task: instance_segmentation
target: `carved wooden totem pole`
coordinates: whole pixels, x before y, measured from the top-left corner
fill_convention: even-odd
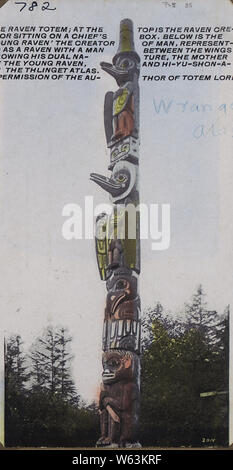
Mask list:
[[[120,22],[120,37],[119,46],[111,64],[102,62],[101,67],[115,79],[119,88],[114,92],[106,92],[104,108],[104,121],[107,145],[110,150],[110,163],[108,168],[111,172],[110,178],[95,173],[91,173],[91,179],[109,193],[112,206],[111,214],[101,213],[96,220],[96,250],[98,267],[101,279],[106,281],[107,294],[103,328],[103,370],[99,406],[101,435],[96,445],[102,447],[137,447],[141,445],[137,442],[137,427],[139,407],[140,381],[140,339],[141,333],[140,310],[140,300],[138,290],[138,278],[140,271],[140,258],[139,211],[135,209],[139,206],[138,170],[139,150],[139,88],[138,83],[140,64],[140,59],[134,48],[133,29],[133,24],[131,20],[125,19]]]

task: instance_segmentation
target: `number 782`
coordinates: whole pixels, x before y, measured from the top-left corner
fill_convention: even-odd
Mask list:
[[[26,2],[15,2],[15,4],[20,5],[21,5],[20,12],[24,10],[27,6],[29,11],[33,11],[34,9],[38,7],[38,5],[37,1],[34,1],[30,4],[29,4]],[[52,8],[50,6],[50,2],[47,1],[42,3],[41,9],[42,11],[47,10],[56,10],[56,7]]]

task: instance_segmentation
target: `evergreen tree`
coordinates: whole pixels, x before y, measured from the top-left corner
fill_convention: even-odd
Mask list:
[[[32,376],[34,379],[36,388],[41,387],[48,390],[53,394],[54,394],[57,388],[58,372],[58,366],[57,362],[59,357],[56,346],[57,346],[58,340],[57,335],[52,327],[48,326],[41,337],[37,338],[34,344],[33,343],[31,358],[33,364],[32,371]]]
[[[209,310],[207,307],[207,303],[205,299],[206,296],[204,292],[201,283],[197,289],[196,293],[193,295],[192,302],[185,305],[186,320],[187,328],[189,329],[191,328],[198,329],[201,334],[203,334],[210,345],[214,343],[215,334],[216,330],[216,326],[219,322],[219,316],[216,310]]]
[[[153,321],[158,320],[162,321],[163,311],[164,311],[163,307],[160,302],[157,302],[154,307],[150,307],[146,309],[143,313],[142,318],[142,346],[143,350],[145,350],[149,347],[152,342],[154,338],[152,327]]]
[[[219,322],[216,326],[213,351],[215,356],[215,366],[217,373],[218,380],[216,387],[219,390],[224,390],[228,393],[229,383],[229,306],[227,306]]]
[[[147,321],[144,321],[144,329],[150,329],[149,333],[145,330],[147,342],[142,354],[141,392],[141,433],[143,445],[168,446],[202,446],[202,436],[209,436],[213,438],[215,445],[226,445],[228,431],[227,404],[228,400],[227,391],[229,340],[229,309],[226,309],[224,317],[220,316],[217,312],[208,309],[202,287],[200,285],[190,304],[186,304],[185,309],[187,315],[184,322],[170,319],[162,307],[149,309]],[[214,392],[209,396],[205,397],[204,392]]]
[[[73,357],[70,353],[69,348],[70,342],[72,341],[72,337],[68,335],[67,330],[62,328],[57,332],[58,339],[57,350],[59,354],[58,363],[58,371],[59,385],[58,390],[62,397],[68,399],[72,400],[72,402],[78,404],[79,398],[77,395],[73,380],[72,381],[71,374],[70,363]]]
[[[70,366],[72,357],[70,345],[72,341],[65,328],[56,328],[48,327],[42,336],[37,338],[32,348],[30,357],[28,361],[22,350],[22,342],[19,336],[11,337],[5,344],[6,383],[5,406],[6,411],[5,440],[7,447],[16,446],[62,446],[66,447],[85,446],[93,446],[98,438],[99,426],[99,419],[95,404],[89,407],[82,405],[80,398],[76,391],[72,380]],[[26,364],[31,366],[32,374],[26,369]]]
[[[162,306],[160,302],[157,302],[154,307],[150,307],[146,309],[143,313],[142,320],[142,348],[144,351],[149,348],[151,344],[154,340],[154,336],[153,329],[157,322],[164,327],[168,334],[173,337],[178,336],[185,330],[185,323],[173,315],[169,312],[165,311],[164,307]]]
[[[66,329],[62,328],[54,328],[50,326],[43,333],[42,337],[37,338],[32,348],[31,352],[33,387],[35,389],[48,390],[52,395],[59,394],[65,399],[70,400],[77,404],[79,399],[71,375],[70,363],[72,359],[69,348],[72,339],[68,334]]]
[[[26,366],[26,359],[22,347],[23,343],[19,335],[14,335],[5,340],[5,420],[6,424],[5,431],[5,438],[6,444],[17,441],[23,432],[26,421],[26,405],[28,397],[27,385],[30,377],[30,373],[28,373]]]
[[[27,369],[25,364],[26,362],[25,356],[22,349],[23,342],[22,341],[20,335],[12,335],[9,339],[5,340],[4,349],[5,347],[5,379],[6,387],[10,386],[10,384],[14,384],[14,386],[19,391],[24,389],[24,386],[29,379],[30,375],[26,370]]]

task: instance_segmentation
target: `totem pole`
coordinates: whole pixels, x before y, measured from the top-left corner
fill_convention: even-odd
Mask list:
[[[138,291],[138,278],[140,271],[140,241],[139,228],[140,224],[138,207],[139,203],[138,169],[139,149],[139,89],[138,82],[140,67],[140,59],[134,48],[133,29],[133,24],[131,20],[125,19],[120,22],[120,36],[119,47],[111,63],[101,62],[102,69],[114,78],[119,88],[114,92],[107,92],[105,97],[104,110],[104,122],[107,146],[110,150],[110,163],[108,168],[111,172],[110,178],[91,172],[91,179],[109,193],[112,209],[111,214],[101,213],[96,220],[96,232],[95,237],[97,260],[100,278],[106,282],[107,294],[104,317],[102,346],[103,352],[103,368],[99,407],[101,435],[96,445],[100,447],[140,447],[137,438],[137,427],[139,407],[140,383],[140,341],[141,333],[140,310],[140,299]]]

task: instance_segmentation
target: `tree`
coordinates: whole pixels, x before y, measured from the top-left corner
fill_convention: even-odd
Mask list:
[[[176,317],[172,316],[170,312],[165,311],[164,307],[162,306],[160,302],[157,302],[154,307],[150,307],[146,309],[143,313],[142,320],[142,348],[145,352],[154,340],[154,335],[153,330],[154,326],[157,322],[164,327],[168,334],[172,336],[179,336],[185,329],[184,322]]]
[[[219,316],[216,310],[209,310],[207,307],[207,303],[205,299],[205,294],[202,285],[200,284],[197,289],[197,290],[193,296],[191,303],[187,303],[185,306],[186,320],[187,327],[188,329],[192,328],[197,329],[205,336],[209,343],[209,344],[213,344],[214,342],[216,327],[219,321]]]
[[[65,328],[55,328],[48,326],[41,337],[38,337],[32,347],[31,353],[33,388],[39,390],[48,390],[52,395],[56,394],[60,394],[64,399],[71,400],[77,404],[78,402],[78,396],[71,376],[70,363],[73,357],[70,352],[69,347],[72,340]]]
[[[215,361],[216,381],[216,390],[223,391],[228,391],[229,385],[229,306],[227,306],[224,311],[223,315],[219,318],[219,322],[216,324],[213,345],[213,352]]]
[[[30,379],[30,374],[27,370],[26,363],[26,359],[22,347],[23,343],[21,339],[20,335],[12,335],[10,338],[5,340],[5,420],[7,424],[5,431],[5,437],[6,443],[13,441],[19,436],[23,429],[26,421],[26,417],[25,413],[28,394],[27,388],[29,377]]]
[[[58,356],[56,347],[58,340],[56,333],[54,331],[53,327],[48,326],[41,337],[37,338],[34,344],[33,343],[31,358],[33,364],[32,371],[32,376],[35,381],[36,388],[42,387],[48,390],[53,394],[55,393],[57,384],[57,364]]]
[[[19,336],[12,336],[5,345],[6,381],[6,414],[5,437],[6,446],[56,446],[72,447],[81,446],[94,446],[97,440],[99,431],[99,417],[95,403],[85,407],[75,389],[71,374],[70,366],[72,358],[71,349],[71,343],[72,339],[65,328],[57,328],[48,327],[40,337],[38,337],[31,349],[30,358],[24,354],[22,348],[22,342]],[[31,366],[32,372],[28,371]]]
[[[24,389],[24,385],[29,380],[30,374],[26,370],[26,366],[25,364],[26,360],[22,348],[23,343],[21,339],[20,335],[12,335],[10,338],[5,340],[5,379],[6,387],[10,386],[13,382],[16,389],[20,390]]]
[[[79,399],[77,395],[74,383],[71,377],[70,362],[73,357],[70,353],[68,349],[69,349],[69,345],[72,340],[71,336],[68,336],[67,331],[63,328],[61,328],[58,333],[58,338],[57,351],[59,352],[58,365],[58,377],[60,382],[58,390],[63,398],[71,399],[75,403],[77,404]]]
[[[143,350],[145,350],[149,347],[152,342],[154,338],[152,327],[153,321],[157,320],[155,319],[161,320],[163,315],[163,307],[160,302],[157,302],[154,307],[150,307],[146,309],[143,313],[142,320],[142,346]]]
[[[226,380],[228,369],[229,321],[227,312],[223,319],[216,311],[208,310],[204,297],[203,289],[200,285],[190,304],[186,304],[185,309],[187,315],[184,322],[170,319],[162,307],[150,309],[148,317],[144,324],[145,329],[150,329],[146,334],[147,342],[142,354],[141,395],[141,433],[143,445],[170,446],[201,446],[203,435],[214,437],[216,445],[227,445],[227,389]],[[214,395],[206,399],[201,397],[201,392],[218,391],[226,390],[226,394]]]

